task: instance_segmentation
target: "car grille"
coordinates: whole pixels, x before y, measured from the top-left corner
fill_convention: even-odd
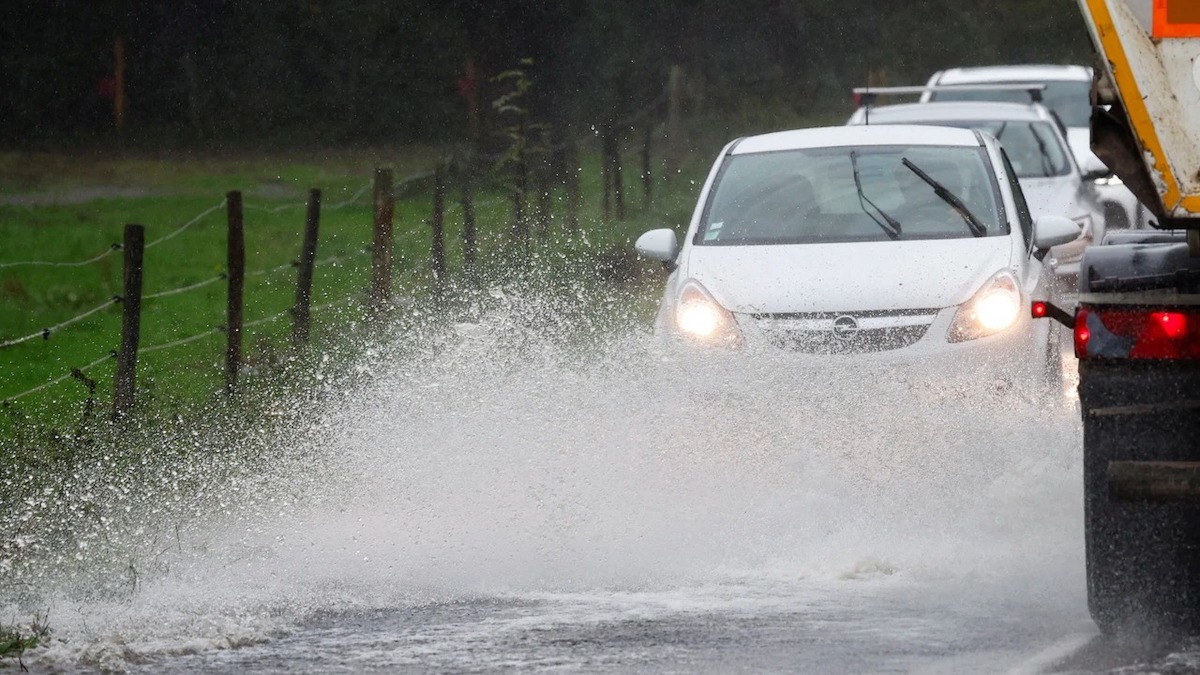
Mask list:
[[[937,314],[936,308],[887,312],[764,314],[751,315],[758,330],[769,344],[788,350],[817,354],[849,354],[875,352],[899,349],[913,345],[924,336]]]

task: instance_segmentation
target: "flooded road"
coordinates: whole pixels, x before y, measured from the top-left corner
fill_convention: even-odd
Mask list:
[[[51,643],[24,660],[34,670],[133,672],[466,672],[516,670],[640,672],[1042,672],[1095,638],[1085,602],[1078,413],[1069,397],[1049,400],[1013,382],[973,382],[970,373],[939,372],[935,366],[779,355],[671,353],[641,335],[570,345],[529,337],[501,320],[460,324],[434,349],[420,355],[383,350],[362,362],[363,377],[291,438],[287,457],[265,475],[230,483],[222,510],[154,539],[132,591],[114,594],[57,592],[49,604]]]

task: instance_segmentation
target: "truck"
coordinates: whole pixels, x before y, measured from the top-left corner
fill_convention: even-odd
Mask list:
[[[1091,148],[1152,213],[1152,229],[1109,233],[1103,244],[1090,247],[1081,262],[1074,311],[1034,302],[1033,314],[1058,319],[1072,330],[1079,375],[1078,391],[1083,433],[1084,524],[1088,605],[1094,621],[1105,634],[1136,630],[1194,630],[1200,626],[1200,3],[1196,0],[1077,0],[1094,43],[1097,60],[1092,83]]]

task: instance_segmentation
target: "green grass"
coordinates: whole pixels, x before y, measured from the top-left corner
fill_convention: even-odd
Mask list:
[[[36,647],[48,636],[49,632],[44,616],[37,617],[27,626],[22,627],[14,626],[0,626],[0,659],[11,658],[16,658],[22,671],[25,667],[20,662],[21,657],[25,651]]]
[[[246,367],[251,376],[287,354],[296,274],[287,264],[299,256],[307,189],[318,186],[324,193],[313,304],[330,306],[313,314],[317,344],[333,342],[349,318],[360,318],[370,277],[371,205],[370,183],[373,166],[392,166],[397,179],[431,170],[439,154],[421,147],[391,157],[383,151],[251,158],[190,157],[164,158],[71,157],[0,154],[0,227],[0,263],[31,260],[68,262],[89,259],[120,240],[124,223],[144,223],[147,243],[169,234],[203,213],[208,213],[182,232],[145,251],[144,295],[213,280],[226,267],[224,193],[235,188],[244,192],[246,247],[245,321],[278,318],[245,330]],[[187,344],[156,351],[151,348],[203,333],[225,323],[226,283],[221,280],[193,291],[144,301],[137,377],[145,400],[195,403],[210,400],[223,384],[224,333],[216,333]],[[579,233],[564,231],[564,191],[554,190],[551,233],[535,241],[533,249],[558,252],[538,260],[587,260],[610,269],[609,276],[629,277],[655,268],[635,260],[629,242],[639,231],[658,226],[685,226],[698,189],[698,165],[669,181],[655,180],[655,207],[644,210],[633,151],[626,160],[627,220],[604,223],[600,216],[601,175],[596,156],[585,152],[581,174],[584,202]],[[0,342],[34,333],[102,304],[122,292],[122,254],[119,250],[97,262],[80,267],[0,266]],[[120,306],[115,304],[50,336],[0,350],[0,400],[14,396],[103,358],[120,344]],[[395,292],[406,295],[426,293],[433,283],[428,263],[432,201],[427,181],[397,195],[395,222]],[[77,418],[88,395],[80,381],[71,378],[10,403],[11,410],[62,426]],[[503,192],[494,188],[477,195],[476,205],[482,258],[502,267],[509,247],[511,203]],[[456,190],[448,195],[446,236],[451,278],[461,277],[460,214]],[[86,371],[102,402],[110,396],[115,360],[107,359]]]

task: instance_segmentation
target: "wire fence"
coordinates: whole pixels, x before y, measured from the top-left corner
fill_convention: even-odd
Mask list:
[[[202,288],[220,281],[228,279],[228,273],[222,272],[211,278],[193,284],[149,294],[142,295],[143,300],[168,297],[185,293]]]
[[[52,335],[122,302],[122,297],[114,296],[105,302],[55,324],[16,338],[0,342],[0,349],[5,349],[36,340],[49,340]],[[0,399],[5,405],[45,390],[79,375],[107,361],[115,359],[117,352],[113,351],[87,364],[21,392]],[[135,353],[140,356],[164,351],[230,332],[227,325],[219,325],[195,334],[153,345],[139,347]],[[64,267],[82,267],[99,261],[124,249],[122,244],[114,243],[101,254],[81,261],[55,261],[35,260],[0,263],[0,269],[27,266]],[[226,270],[200,281],[142,295],[140,301],[166,298],[196,291],[229,279],[230,273]],[[144,244],[143,250],[158,246],[179,236],[214,213],[228,205],[228,199],[223,199],[218,203],[205,209],[163,236]],[[372,254],[368,247],[348,254],[312,260],[313,267],[336,267]],[[281,265],[245,272],[246,277],[264,277],[299,268],[299,261],[290,261]],[[265,325],[295,314],[295,306],[282,311],[241,324],[243,330]],[[372,186],[369,182],[348,198],[328,206],[323,210],[339,210],[355,205]],[[307,203],[294,203],[271,208],[256,207],[251,210],[279,213],[285,210],[306,207]],[[410,176],[396,185],[400,187],[433,176],[432,172]],[[308,311],[317,311],[347,303],[349,297],[341,300],[311,307]]]
[[[97,262],[123,249],[123,245],[119,243],[113,243],[104,252],[93,257],[79,261],[48,261],[40,260],[5,262],[0,262],[0,268],[7,268],[27,266],[62,267],[83,267]],[[223,199],[221,202],[207,209],[164,236],[145,244],[146,249],[159,245],[175,237],[199,222],[212,213],[224,207],[227,203]]]
[[[112,306],[121,302],[121,297],[114,296],[102,304],[50,327],[44,328],[34,333],[18,338],[4,342],[0,342],[0,349],[11,347],[26,342],[40,338],[47,341],[52,334]]]
[[[36,386],[30,389],[15,395],[4,398],[2,403],[7,404],[17,400],[36,393],[77,376],[76,374],[85,372],[94,367],[99,365],[104,362],[116,358],[116,352],[114,351],[86,365],[73,369],[66,374]]]
[[[118,251],[122,250],[122,245],[118,243],[113,243],[102,253],[93,257],[81,261],[67,262],[45,261],[38,260],[36,261],[23,261],[0,263],[0,268],[7,268],[23,266],[73,267],[82,267],[99,261]]]
[[[370,303],[373,309],[381,306],[377,297],[379,262],[384,260],[389,271],[384,278],[390,288],[390,268],[398,258],[392,257],[391,248],[394,244],[416,245],[415,239],[431,237],[430,225],[434,225],[436,238],[444,236],[441,223],[447,213],[457,213],[466,208],[455,200],[446,205],[444,180],[437,179],[435,187],[435,217],[422,223],[427,227],[407,228],[394,234],[390,223],[381,230],[378,200],[375,205],[375,243],[355,251],[317,260],[311,251],[315,251],[315,224],[311,222],[305,232],[305,262],[296,260],[269,267],[246,271],[239,264],[236,270],[228,269],[198,281],[150,293],[136,291],[134,309],[129,311],[137,311],[142,301],[162,299],[197,291],[223,281],[229,281],[232,299],[236,271],[236,278],[261,278],[279,274],[287,270],[299,270],[297,301],[304,296],[311,297],[311,288],[304,290],[304,278],[306,274],[311,285],[313,267],[335,267],[366,257],[371,257],[371,284]],[[299,330],[301,318],[307,323],[307,313],[351,304],[353,295],[312,307],[305,299],[303,306],[295,305],[281,311],[247,322],[242,322],[240,303],[235,322],[232,301],[229,312],[231,324],[214,326],[194,334],[151,345],[132,348],[132,357],[156,353],[180,347],[222,334],[229,336],[231,341],[228,354],[240,354],[240,346],[233,350],[234,335],[239,341],[243,330],[266,325],[290,316],[297,322],[295,330]],[[231,239],[234,228],[234,211],[238,212],[237,218],[240,231],[241,209],[277,214],[289,210],[315,206],[320,211],[319,195],[314,191],[316,202],[287,204],[272,207],[242,206],[240,193],[233,193],[179,225],[166,234],[140,246],[141,251],[159,246],[180,236],[219,210],[229,208]],[[103,303],[53,325],[0,343],[0,351],[39,339],[48,340],[52,335],[124,301],[121,297],[115,296]],[[33,395],[81,374],[117,356],[118,352],[114,351],[71,371],[26,390],[0,399],[5,404]],[[24,266],[80,267],[95,263],[125,248],[121,243],[113,243],[102,253],[84,260],[74,261],[55,261],[35,260],[0,263],[0,270]],[[393,184],[387,170],[388,200],[418,182],[445,175],[434,171],[412,174]],[[439,283],[445,267],[444,259],[437,260],[416,260],[409,271],[421,275],[432,270]],[[323,207],[327,211],[335,211],[358,204],[375,182],[362,186],[346,199]],[[662,105],[662,100],[654,100],[646,109],[617,124],[632,124]],[[493,206],[512,197],[491,195],[482,197],[479,203]],[[381,259],[378,248],[380,231],[386,232],[388,242],[386,253]],[[121,348],[116,380],[120,380],[121,361],[126,359],[129,349]],[[444,256],[444,241],[435,241],[434,250],[441,249]],[[312,249],[308,248],[309,227],[313,234]],[[233,265],[233,249],[230,243],[230,265]],[[394,213],[390,204],[383,212]],[[468,199],[467,190],[463,187],[463,199]],[[565,144],[552,150],[566,149]],[[443,166],[449,166],[448,160],[443,160]],[[127,242],[131,249],[137,245]]]
[[[226,206],[226,200],[222,200],[221,202],[209,208],[166,235],[150,242],[145,244],[144,248],[149,249],[172,239],[203,219],[210,214]]]

